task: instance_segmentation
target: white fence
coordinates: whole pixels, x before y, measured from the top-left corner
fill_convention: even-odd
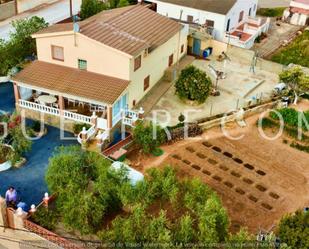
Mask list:
[[[38,111],[42,113],[51,114],[51,115],[60,116],[60,109],[55,108],[48,106],[24,100],[19,100],[19,106],[30,110]],[[66,119],[84,123],[91,124],[91,117],[80,114],[75,113],[63,110],[63,114]]]
[[[80,114],[75,113],[67,111],[62,112],[64,113],[64,117],[68,119],[80,122],[85,123],[91,124],[91,117]]]
[[[19,100],[19,106],[24,108],[32,110],[39,111],[43,113],[59,116],[60,114],[60,110],[56,108],[51,107],[44,105],[39,104],[32,102],[24,100]]]

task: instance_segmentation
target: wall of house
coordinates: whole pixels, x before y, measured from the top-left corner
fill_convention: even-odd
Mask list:
[[[227,48],[227,44],[213,39],[208,39],[210,40],[201,40],[201,51],[202,51],[210,47],[214,48],[213,49],[212,55],[215,56],[219,56],[222,52],[226,52]],[[194,39],[193,37],[189,37],[188,40],[188,47],[193,47]]]
[[[305,3],[304,1],[294,0],[295,1],[291,1],[290,5],[291,7],[295,7],[307,10],[309,10],[309,2]]]
[[[205,24],[206,20],[213,20],[214,22],[214,32],[213,34],[215,39],[220,39],[222,31],[225,21],[225,16],[223,15],[214,13],[186,7],[181,6],[163,2],[157,2],[157,12],[163,16],[167,16],[171,18],[180,19],[180,15],[182,21],[187,21],[187,17],[189,16],[193,16],[193,21],[202,25]],[[181,11],[182,11],[182,15],[181,16]]]
[[[188,26],[186,25],[182,30],[165,43],[151,52],[145,57],[142,52],[142,61],[141,66],[138,70],[134,72],[134,59],[131,60],[130,65],[130,76],[131,82],[129,86],[128,93],[128,102],[130,109],[133,105],[134,99],[137,104],[147,92],[163,77],[165,72],[168,67],[169,57],[172,53],[174,55],[173,64],[177,63],[177,59],[180,60],[180,58],[186,54],[187,46]],[[150,85],[148,89],[144,92],[144,79],[149,75],[150,77]],[[181,54],[181,46],[184,45],[184,50]]]
[[[15,5],[15,1],[11,1],[9,2],[0,4],[0,21],[6,19],[15,15],[16,14]]]
[[[256,15],[258,0],[238,0],[237,2],[228,13],[226,16],[225,24],[224,25],[224,33],[226,30],[227,24],[229,19],[231,20],[230,23],[230,30],[232,30],[238,27],[239,25],[239,18],[241,11],[244,11],[244,16],[243,21],[245,21],[248,19],[250,8],[251,10],[251,17],[255,17]]]
[[[154,0],[149,1],[157,3],[157,11],[159,14],[173,18],[179,19],[183,10],[181,20],[187,21],[187,15],[193,16],[193,21],[201,25],[205,24],[206,20],[210,20],[214,21],[214,30],[213,37],[218,40],[223,41],[225,34],[227,26],[228,21],[230,18],[230,30],[236,28],[239,24],[239,15],[241,11],[244,11],[244,20],[246,20],[248,16],[250,7],[251,9],[251,16],[254,17],[256,16],[257,6],[258,0],[238,0],[237,2],[226,15],[219,14],[200,10],[182,6],[172,4]]]
[[[87,60],[87,71],[103,74],[122,79],[129,80],[130,78],[130,56],[113,49],[91,39],[83,35],[78,33],[75,36],[72,32],[71,34],[54,35],[49,37],[36,37],[38,58],[39,60],[51,63],[74,68],[78,68],[78,59]],[[52,57],[51,45],[59,46],[64,48],[64,61],[54,60]]]

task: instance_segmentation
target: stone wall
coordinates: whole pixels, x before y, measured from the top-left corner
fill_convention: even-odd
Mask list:
[[[15,1],[11,1],[9,2],[0,4],[0,21],[6,19],[15,15],[16,13],[15,5]]]
[[[237,120],[238,116],[237,112],[232,114],[225,116],[227,117],[222,117],[218,118],[202,123],[199,124],[199,125],[203,130],[207,130],[211,128],[221,126],[222,122],[225,123],[234,122]],[[249,109],[244,112],[244,118],[250,117],[250,116],[261,113],[269,109],[273,109],[274,108],[278,105],[278,101],[274,101],[276,102],[272,102]]]

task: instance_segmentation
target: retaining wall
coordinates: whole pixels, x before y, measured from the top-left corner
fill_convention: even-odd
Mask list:
[[[199,124],[200,127],[204,130],[206,130],[215,127],[221,126],[222,122],[225,123],[234,122],[237,120],[238,116],[238,115],[236,112],[225,117],[222,117],[215,119],[202,123]],[[250,117],[250,116],[261,113],[267,110],[275,108],[278,104],[280,102],[276,101],[274,102],[267,103],[250,109],[249,109],[244,112],[244,118]]]

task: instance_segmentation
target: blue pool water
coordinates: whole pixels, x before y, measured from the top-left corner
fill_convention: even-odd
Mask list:
[[[9,83],[0,83],[0,111],[8,112],[13,112],[15,108],[15,100],[12,83],[8,82]],[[1,115],[1,112],[0,113]]]
[[[25,165],[18,169],[14,168],[0,173],[0,195],[4,196],[8,186],[14,186],[18,191],[23,202],[27,202],[28,206],[32,204],[38,204],[42,199],[44,194],[47,190],[47,186],[45,182],[45,174],[48,164],[48,160],[57,146],[66,145],[78,144],[72,133],[66,133],[63,135],[71,140],[62,140],[60,137],[60,130],[47,125],[48,133],[40,139],[33,142],[31,151],[25,155],[27,162]],[[0,84],[0,110],[3,110],[7,112],[12,112],[14,109],[14,97],[12,84]]]

